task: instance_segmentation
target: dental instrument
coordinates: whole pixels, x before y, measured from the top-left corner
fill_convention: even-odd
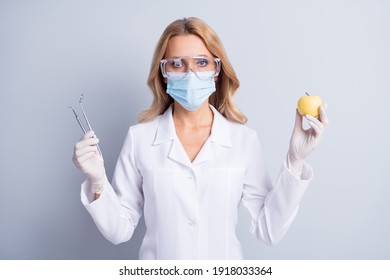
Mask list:
[[[81,109],[83,116],[88,127],[89,131],[92,131],[92,128],[88,119],[85,111],[82,105],[82,101],[84,97],[84,96],[82,93],[79,100],[79,105]],[[84,134],[87,132],[87,131],[84,126],[77,114],[72,106],[66,106],[72,110],[78,123],[82,130]],[[102,153],[98,144],[96,144],[96,145],[100,158],[103,159]],[[95,137],[94,135],[93,137]]]

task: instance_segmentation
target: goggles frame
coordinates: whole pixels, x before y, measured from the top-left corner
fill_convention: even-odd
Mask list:
[[[183,79],[187,76],[190,71],[194,73],[199,79],[205,79],[218,76],[220,72],[221,68],[221,59],[216,57],[200,56],[181,56],[177,57],[167,58],[160,60],[160,67],[161,73],[164,78],[178,80]],[[166,71],[166,63],[177,60],[181,60],[183,59],[197,59],[202,60],[200,59],[212,60],[214,61],[216,65],[215,70],[213,75],[209,77],[205,77],[204,75],[196,74],[198,73],[202,73],[202,71],[195,71],[191,68],[187,66],[188,68],[186,72],[182,72],[178,71],[172,73],[183,73],[183,76],[177,77],[179,76],[169,76],[170,71]],[[206,72],[210,72],[208,71],[203,71]]]

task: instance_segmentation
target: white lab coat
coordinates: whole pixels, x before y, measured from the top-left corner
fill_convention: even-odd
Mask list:
[[[172,116],[172,105],[164,114],[146,122],[130,127],[117,163],[111,184],[107,181],[99,200],[93,201],[88,179],[82,185],[81,198],[84,205],[103,235],[115,245],[130,239],[143,210],[146,224],[146,232],[139,253],[139,259],[243,259],[241,246],[236,236],[238,208],[241,203],[248,210],[252,223],[250,230],[257,238],[269,244],[273,244],[279,241],[288,229],[297,212],[299,203],[312,176],[312,168],[305,164],[301,178],[296,178],[284,165],[274,186],[267,173],[263,153],[256,132],[246,126],[227,121],[213,106],[214,119],[210,136],[193,162],[189,160],[176,134]]]

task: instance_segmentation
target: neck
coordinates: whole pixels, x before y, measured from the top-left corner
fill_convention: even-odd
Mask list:
[[[207,101],[202,104],[202,106],[197,110],[192,112],[185,109],[179,104],[176,102],[174,103],[173,112],[173,118],[175,126],[179,126],[191,128],[195,128],[200,127],[209,126],[211,127],[213,120],[213,113]]]

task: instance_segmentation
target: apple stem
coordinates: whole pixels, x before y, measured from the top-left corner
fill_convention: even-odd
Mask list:
[[[305,93],[307,96],[311,96],[306,92]]]

